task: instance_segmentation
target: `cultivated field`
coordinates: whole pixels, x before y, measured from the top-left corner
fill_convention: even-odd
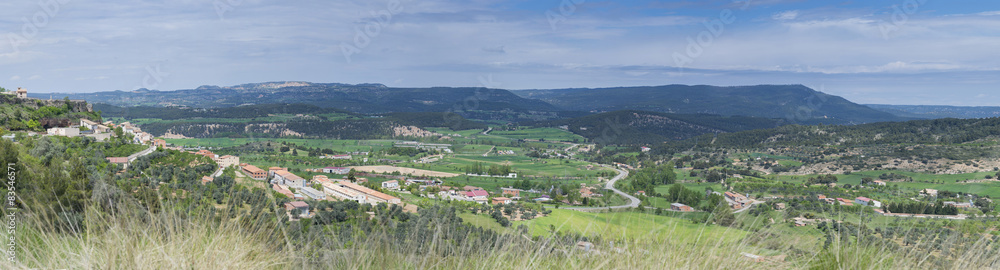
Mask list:
[[[433,177],[440,177],[444,178],[453,177],[459,176],[461,174],[441,172],[410,168],[389,166],[355,166],[349,167],[356,171],[367,172],[373,172],[381,174],[391,174],[397,172],[404,175],[422,176]]]

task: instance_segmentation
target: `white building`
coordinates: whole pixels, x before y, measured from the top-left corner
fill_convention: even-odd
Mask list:
[[[323,184],[324,192],[330,196],[334,196],[340,199],[352,200],[362,204],[366,203],[366,200],[364,194],[344,187],[332,182],[328,182]]]
[[[349,173],[351,169],[350,168],[338,167],[327,167],[323,168],[323,173],[327,173],[345,175]]]
[[[854,202],[862,205],[879,208],[882,206],[881,202],[864,197],[857,197]]]
[[[225,155],[215,159],[220,168],[226,168],[232,166],[237,166],[240,164],[239,157],[230,155]]]
[[[357,184],[346,181],[341,181],[336,184],[359,193],[363,194],[367,203],[375,204],[380,203],[397,204],[402,203],[400,199],[368,188]]]
[[[302,194],[315,200],[325,200],[326,198],[326,194],[322,191],[317,190],[313,188],[306,186],[307,187],[302,187],[301,190]]]
[[[81,118],[80,121],[80,125],[81,127],[85,127],[90,130],[95,130],[99,129],[97,127],[99,124],[88,119],[85,119]]]
[[[388,189],[395,189],[393,190],[399,189],[399,182],[396,180],[389,180],[391,181],[386,181],[381,183],[382,187]]]
[[[58,136],[73,137],[80,136],[80,131],[78,127],[61,127],[57,128],[51,128],[47,130],[47,134],[50,135]]]
[[[279,170],[274,172],[274,177],[271,182],[277,184],[286,185],[295,188],[302,188],[306,187],[306,180],[303,178],[289,172],[285,170]]]

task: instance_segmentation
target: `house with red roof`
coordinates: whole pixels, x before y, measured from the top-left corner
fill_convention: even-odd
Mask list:
[[[106,158],[110,163],[119,164],[123,164],[128,163],[128,158],[126,157],[108,157]]]
[[[276,191],[290,198],[295,198],[295,194],[294,194],[288,189],[282,186],[276,184],[272,184],[272,188]]]
[[[466,191],[466,196],[470,199],[474,200],[481,199],[479,200],[485,199],[490,195],[487,191],[479,189],[479,190]]]
[[[309,206],[306,202],[300,201],[294,201],[286,203],[285,204],[285,209],[288,211],[299,210],[302,216],[308,216],[309,214]]]
[[[881,202],[864,197],[857,197],[855,200],[856,203],[866,206],[869,206],[879,208],[882,206]]]

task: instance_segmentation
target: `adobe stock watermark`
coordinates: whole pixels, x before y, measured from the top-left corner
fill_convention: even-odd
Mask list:
[[[17,244],[16,246],[17,221],[17,205],[16,201],[17,199],[16,186],[17,178],[16,163],[7,163],[7,186],[8,192],[6,195],[6,209],[8,213],[4,218],[4,222],[6,225],[8,239],[4,239],[7,244],[3,249],[8,261],[11,262],[16,262]]]
[[[30,18],[26,17],[21,18],[22,24],[20,33],[8,32],[8,39],[12,48],[14,53],[19,53],[21,46],[27,43],[38,35],[42,28],[46,27],[59,13],[63,6],[72,0],[41,0],[37,2],[40,10],[34,13]]]
[[[907,0],[901,5],[893,5],[893,11],[888,22],[884,20],[879,20],[878,24],[880,32],[885,40],[889,40],[892,33],[899,31],[909,20],[909,16],[914,14],[919,11],[920,7],[925,4],[928,0]]]
[[[704,29],[696,35],[687,37],[687,45],[683,53],[675,51],[672,55],[675,64],[680,70],[692,63],[703,54],[705,50],[713,45],[715,40],[721,36],[725,32],[726,26],[735,22],[737,18],[732,9],[723,9],[719,14],[717,18],[703,22]],[[750,6],[752,0],[747,0],[743,1],[733,1],[733,3],[741,3],[739,10],[747,10]]]
[[[244,0],[213,0],[213,6],[220,20],[225,20],[225,14],[229,12],[234,10],[243,4]]]
[[[373,39],[379,36],[384,28],[391,24],[394,17],[402,12],[404,9],[399,0],[389,0],[386,5],[385,9],[378,11],[370,11],[371,19],[366,21],[363,26],[354,26],[355,33],[353,43],[341,42],[340,47],[343,55],[348,63],[352,63],[352,56],[362,52],[362,50],[368,47]]]
[[[157,64],[146,66],[144,70],[145,74],[141,80],[141,86],[133,87],[136,89],[143,88],[151,90],[157,89],[160,85],[170,74],[163,71],[161,64],[157,63]]]
[[[478,110],[480,106],[480,101],[487,99],[493,91],[501,86],[501,83],[494,81],[492,73],[486,76],[478,76],[477,78],[481,87],[476,89],[472,95],[467,97],[460,103],[456,104],[443,115],[446,126],[449,127],[453,130],[459,130],[463,122],[463,118],[461,114],[468,111]]]
[[[566,21],[570,17],[574,15],[579,5],[580,5],[586,2],[586,0],[562,0],[557,8],[545,11],[545,15],[553,31],[557,31],[557,26],[558,24]]]

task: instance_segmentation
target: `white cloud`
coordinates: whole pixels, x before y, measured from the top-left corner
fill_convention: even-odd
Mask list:
[[[868,73],[910,73],[933,72],[940,72],[962,70],[972,71],[973,70],[991,70],[987,68],[968,67],[953,63],[941,62],[914,62],[894,61],[883,65],[869,66],[846,66],[824,67],[807,67],[802,71],[811,72],[816,72],[828,74],[845,74]]]
[[[17,81],[21,79],[22,78],[18,75],[15,75],[11,77],[10,80],[13,81]]]
[[[785,11],[777,13],[772,15],[772,19],[782,21],[789,20],[793,20],[797,18],[799,14],[799,10],[791,10],[789,11]]]

